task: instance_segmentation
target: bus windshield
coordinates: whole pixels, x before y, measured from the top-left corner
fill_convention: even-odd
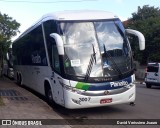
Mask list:
[[[86,22],[74,21],[66,21],[60,22],[60,28],[62,33],[62,37],[64,42],[64,48],[65,52],[64,59],[65,72],[70,75],[86,77],[86,76],[91,77],[110,77],[119,75],[123,75],[124,73],[129,72],[132,68],[132,62],[131,51],[130,47],[129,42],[125,34],[125,30],[122,25],[119,19],[116,20],[90,21]]]

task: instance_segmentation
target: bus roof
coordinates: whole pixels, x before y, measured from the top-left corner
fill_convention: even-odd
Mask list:
[[[64,11],[49,13],[42,16],[40,20],[39,20],[35,23],[29,28],[20,35],[14,42],[19,38],[24,36],[27,33],[33,29],[42,22],[49,20],[65,21],[78,20],[76,21],[91,20],[96,20],[113,19],[118,18],[117,16],[110,12],[97,10],[77,10],[73,11]]]
[[[117,18],[117,16],[116,16],[112,13],[104,11],[88,10],[78,10],[80,11],[76,10],[78,11],[65,11],[50,13],[43,16],[42,19],[52,17],[52,19],[57,20],[62,20],[60,21],[65,20],[91,20],[106,19],[110,19]]]

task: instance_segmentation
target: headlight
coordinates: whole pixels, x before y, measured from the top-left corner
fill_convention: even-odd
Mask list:
[[[78,89],[77,89],[74,87],[64,84],[63,85],[64,89],[68,90],[69,91],[75,92],[79,94],[83,93]]]

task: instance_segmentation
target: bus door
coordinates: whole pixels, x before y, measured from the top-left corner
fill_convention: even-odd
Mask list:
[[[64,95],[63,97],[64,93],[63,95],[63,89],[61,84],[62,80],[61,76],[60,78],[56,73],[52,73],[54,74],[52,81],[52,86],[53,84],[52,89],[53,99],[57,104],[64,105]]]
[[[60,67],[59,56],[58,51],[56,45],[53,44],[52,47],[52,62],[51,62],[54,72],[53,70],[52,77],[52,86],[53,84],[52,92],[54,101],[59,104],[64,105],[64,99],[63,88],[61,82],[62,84],[62,78],[57,74],[60,73]]]

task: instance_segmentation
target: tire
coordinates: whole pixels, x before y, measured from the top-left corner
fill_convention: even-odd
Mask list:
[[[149,88],[151,88],[151,85],[147,83],[146,82],[146,87]]]
[[[53,97],[52,92],[50,86],[47,86],[46,89],[46,95],[45,93],[47,100],[48,103],[53,103]]]
[[[19,85],[19,74],[17,73],[16,83]]]
[[[17,83],[20,87],[22,84],[22,78],[20,74],[17,74]]]

